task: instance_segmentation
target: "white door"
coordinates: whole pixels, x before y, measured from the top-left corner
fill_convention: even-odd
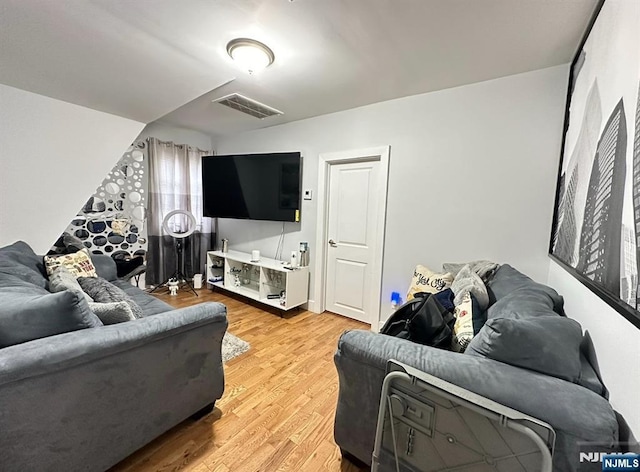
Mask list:
[[[326,286],[325,309],[329,311],[371,324],[373,311],[378,312],[373,306],[372,285],[380,282],[373,277],[372,270],[377,252],[378,210],[379,200],[385,198],[386,189],[375,188],[379,185],[380,160],[349,163],[338,163],[331,165],[329,170],[327,230],[326,235]]]

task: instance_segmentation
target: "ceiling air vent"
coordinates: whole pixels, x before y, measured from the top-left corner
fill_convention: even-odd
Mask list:
[[[271,116],[282,115],[283,112],[236,93],[234,93],[220,98],[213,101],[234,109],[257,118],[263,119]]]

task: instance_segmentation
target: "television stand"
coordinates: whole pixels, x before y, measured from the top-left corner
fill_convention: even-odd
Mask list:
[[[212,289],[216,287],[238,294],[276,308],[286,311],[308,302],[309,271],[307,267],[291,268],[288,263],[269,258],[261,257],[259,261],[251,261],[251,254],[235,251],[209,251],[207,255],[207,283]]]

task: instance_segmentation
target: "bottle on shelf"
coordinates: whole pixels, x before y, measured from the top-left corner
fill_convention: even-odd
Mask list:
[[[299,265],[302,267],[307,267],[309,263],[308,256],[308,243],[306,242],[300,242],[300,246],[299,251],[300,252],[299,259]]]

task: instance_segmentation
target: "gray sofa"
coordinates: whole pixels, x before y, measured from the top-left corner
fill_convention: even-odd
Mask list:
[[[549,287],[536,283],[510,266],[502,265],[487,285],[493,300],[487,311],[487,321],[463,354],[416,344],[406,340],[360,330],[348,331],[341,336],[334,359],[339,374],[339,395],[335,420],[334,437],[344,455],[353,457],[367,464],[371,463],[381,391],[387,360],[396,360],[550,424],[556,432],[553,471],[564,472],[579,470],[579,445],[587,441],[613,446],[618,439],[618,425],[615,414],[607,399],[608,393],[601,381],[587,333],[583,334],[578,323],[564,316],[562,297]]]
[[[226,306],[216,303],[204,303],[181,309],[175,309],[124,281],[116,279],[116,265],[109,256],[92,256],[98,274],[124,290],[142,307],[145,317],[105,327],[86,313],[87,301],[76,293],[49,293],[41,256],[37,256],[25,242],[18,242],[0,249],[0,337],[4,346],[0,350],[0,471],[104,471],[180,422],[195,414],[207,412],[222,395],[224,384],[221,344],[227,325]],[[59,333],[6,346],[16,336],[25,336],[30,329],[39,337],[47,330]]]

